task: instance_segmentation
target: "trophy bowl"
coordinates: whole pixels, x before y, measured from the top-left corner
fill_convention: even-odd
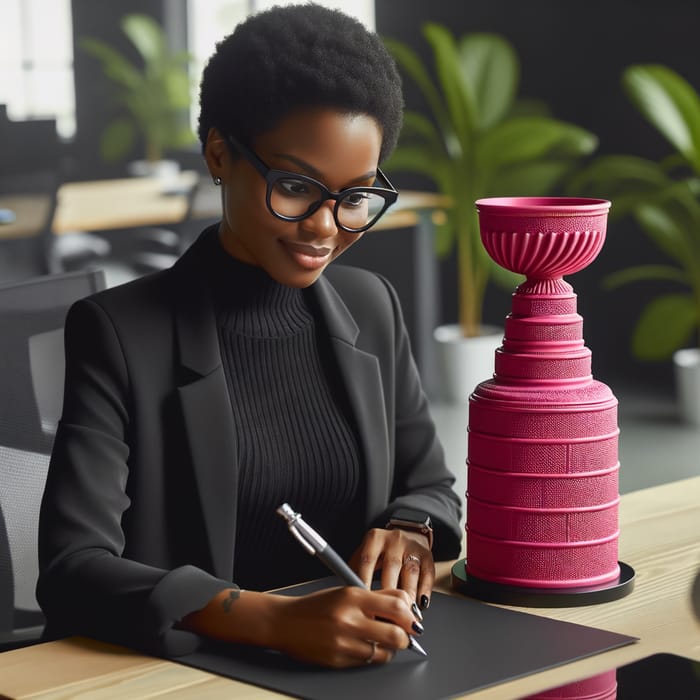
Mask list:
[[[596,258],[605,241],[607,218],[610,202],[602,199],[559,197],[497,197],[476,200],[482,242],[492,259],[504,268],[524,275],[530,280],[554,280],[583,269]]]

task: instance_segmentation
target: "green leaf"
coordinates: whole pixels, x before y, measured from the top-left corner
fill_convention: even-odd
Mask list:
[[[660,297],[650,303],[642,313],[636,325],[632,340],[632,351],[638,358],[646,360],[663,360],[671,356],[674,351],[686,345],[700,321],[699,309],[690,295],[673,294]]]
[[[544,196],[553,190],[556,185],[562,181],[573,166],[570,159],[553,160],[555,159],[514,164],[501,169],[492,178],[488,191],[482,196],[508,196],[515,192],[519,196]]]
[[[663,206],[653,202],[648,202],[638,205],[634,212],[635,218],[647,234],[662,251],[683,265],[694,253],[688,241],[687,230],[674,211],[669,206]]]
[[[445,154],[444,145],[433,123],[424,115],[414,111],[405,111],[404,116],[402,130],[400,136],[401,142],[405,143],[410,140],[417,138],[428,147],[434,150],[436,157],[443,157]]]
[[[124,157],[128,154],[134,143],[135,139],[135,131],[133,123],[129,119],[122,118],[113,121],[103,131],[100,142],[100,153],[102,158],[107,162],[112,162],[117,161]]]
[[[459,54],[461,69],[472,92],[477,126],[482,130],[493,126],[506,116],[513,104],[519,81],[519,67],[518,58],[512,45],[503,36],[487,33],[475,33],[464,36],[459,44]]]
[[[499,124],[484,134],[477,147],[477,166],[495,168],[510,164],[538,159],[548,156],[582,156],[590,153],[597,147],[597,138],[591,133],[579,127],[552,119],[539,117],[521,117],[510,119]]]
[[[628,68],[623,75],[623,84],[632,101],[642,113],[693,165],[696,171],[700,173],[700,96],[686,80],[666,66],[660,65],[636,65]]]
[[[445,222],[434,224],[435,246],[436,252],[439,257],[445,257],[451,250],[454,243],[454,224],[449,218],[449,213]]]
[[[176,110],[186,110],[190,103],[190,83],[188,74],[179,69],[171,69],[165,72],[163,76],[163,84],[165,97],[169,106]]]
[[[532,116],[547,117],[551,116],[551,111],[548,105],[542,100],[527,98],[518,98],[513,102],[508,116],[515,117],[521,117]]]
[[[162,61],[167,52],[167,47],[164,32],[158,23],[148,15],[140,14],[129,14],[122,19],[121,26],[123,31],[138,50],[146,64],[153,64]]]
[[[619,216],[629,213],[634,206],[647,199],[649,195],[670,184],[670,180],[656,162],[637,157],[613,155],[600,157],[581,170],[568,181],[566,190],[568,195],[594,197],[612,200],[611,216]]]
[[[106,77],[113,81],[130,89],[142,82],[142,76],[139,70],[132,65],[129,61],[111,47],[103,42],[92,38],[85,38],[80,41],[80,46],[88,53],[92,55],[101,62],[103,71]]]
[[[474,125],[476,116],[475,99],[465,81],[460,68],[457,46],[454,37],[449,30],[440,25],[428,22],[423,27],[423,32],[433,51],[436,71],[446,103],[450,120],[456,136],[464,152],[470,147],[471,135]]]
[[[640,265],[627,268],[611,274],[605,277],[603,281],[603,286],[608,289],[614,289],[627,284],[635,282],[653,280],[677,282],[683,284],[689,284],[689,280],[687,276],[683,271],[676,267],[665,265]]]
[[[434,151],[430,148],[423,145],[414,145],[410,146],[398,146],[383,166],[387,172],[405,171],[425,175],[432,179],[443,191],[447,191],[450,186],[450,176],[449,162],[445,159],[436,159]]]
[[[443,99],[436,87],[432,78],[422,63],[416,52],[407,45],[399,41],[384,37],[383,42],[398,64],[416,84],[422,92],[441,131],[447,148],[451,152],[459,151],[459,145],[450,122]]]

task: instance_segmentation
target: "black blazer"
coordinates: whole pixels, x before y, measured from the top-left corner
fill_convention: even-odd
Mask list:
[[[40,568],[37,597],[47,617],[47,637],[81,633],[167,655],[185,654],[197,647],[198,636],[173,627],[180,618],[200,608],[230,583],[233,569],[237,487],[236,442],[203,255],[204,235],[214,235],[210,228],[171,269],[101,292],[72,306],[65,326],[66,366],[64,409],[56,436],[42,507],[39,536]],[[435,522],[435,558],[456,558],[460,547],[460,501],[452,489],[454,478],[446,466],[412,357],[396,294],[385,280],[365,270],[332,265],[311,288],[329,333],[355,416],[366,469],[367,527],[383,526],[395,508],[406,506],[429,512]]]

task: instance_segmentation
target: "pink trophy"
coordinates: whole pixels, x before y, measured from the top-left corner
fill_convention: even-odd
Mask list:
[[[512,295],[512,310],[506,319],[504,341],[495,354],[494,377],[478,384],[469,399],[467,478],[467,557],[452,568],[454,586],[467,594],[488,601],[520,605],[565,606],[602,602],[622,597],[633,589],[634,570],[618,560],[618,446],[617,401],[609,387],[591,377],[591,352],[583,343],[583,318],[577,313],[576,294],[562,276],[578,272],[595,259],[604,244],[609,202],[592,198],[487,198],[476,201],[482,241],[490,256],[500,265],[527,277]]]
[[[617,700],[617,674],[615,669],[600,674],[526,697],[521,700]]]

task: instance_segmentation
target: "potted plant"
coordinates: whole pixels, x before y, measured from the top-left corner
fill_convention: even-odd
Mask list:
[[[670,155],[658,162],[634,156],[608,156],[598,158],[571,180],[570,188],[578,192],[603,192],[614,204],[610,215],[632,217],[650,241],[658,247],[666,262],[636,265],[613,273],[603,281],[610,289],[637,282],[658,281],[678,287],[675,291],[664,291],[641,311],[631,339],[631,351],[640,360],[657,361],[673,359],[682,416],[692,423],[700,424],[700,351],[698,333],[700,329],[700,95],[685,79],[668,67],[661,65],[632,65],[624,71],[622,80],[625,91],[642,116],[658,130],[674,149]]]
[[[163,165],[165,153],[170,149],[185,147],[193,143],[195,139],[188,122],[190,101],[190,83],[188,68],[191,58],[186,51],[171,52],[164,31],[154,19],[144,14],[127,14],[121,21],[121,28],[141,56],[140,65],[134,63],[105,42],[94,38],[82,38],[81,47],[100,61],[105,76],[115,89],[114,95],[127,113],[108,123],[101,137],[100,152],[104,160],[108,162],[120,160],[130,154],[140,136],[146,157],[132,166],[133,174],[151,174],[160,170],[172,171],[172,165]]]
[[[410,46],[387,37],[385,42],[400,68],[420,88],[431,116],[408,109],[397,149],[386,165],[389,170],[417,173],[429,177],[440,192],[452,200],[446,222],[437,227],[436,244],[438,254],[443,256],[456,249],[458,265],[459,324],[436,330],[436,337],[448,340],[442,347],[451,357],[463,344],[462,339],[477,339],[485,334],[482,318],[485,291],[491,277],[511,290],[520,280],[492,262],[481,243],[474,201],[483,197],[503,195],[542,195],[550,193],[569,174],[579,158],[592,152],[597,146],[597,137],[580,127],[554,119],[540,102],[516,100],[519,78],[519,59],[512,45],[500,35],[483,33],[468,34],[458,39],[444,25],[425,23],[422,32],[432,51],[433,71],[429,70]],[[498,331],[484,346],[485,360],[455,358],[456,366],[452,374],[448,367],[443,383],[447,399],[463,401],[477,384],[492,374],[494,348],[500,344],[502,333]],[[464,374],[469,367],[474,367],[478,374]]]

